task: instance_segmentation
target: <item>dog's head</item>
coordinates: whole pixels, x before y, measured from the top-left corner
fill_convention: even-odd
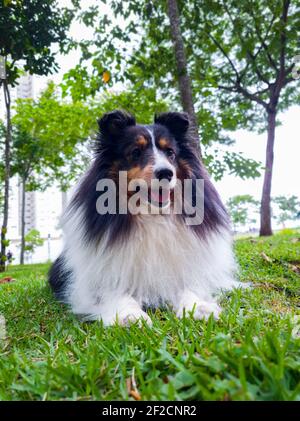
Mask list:
[[[186,113],[168,112],[155,116],[153,125],[138,125],[133,116],[125,112],[117,110],[106,114],[99,121],[99,133],[95,145],[95,160],[80,183],[71,203],[69,210],[80,209],[83,214],[87,240],[99,240],[105,232],[109,233],[109,245],[118,240],[126,240],[134,224],[140,220],[133,215],[151,213],[170,214],[180,223],[186,223],[186,216],[200,215],[200,219],[188,226],[202,239],[208,232],[228,224],[227,214],[194,147],[189,131],[189,119]],[[132,212],[131,204],[135,199],[136,193],[141,193],[141,189],[130,188],[130,183],[141,180],[145,189],[134,209],[137,213]],[[126,184],[121,187],[120,174],[126,174]],[[164,182],[162,190],[160,186],[160,182]]]
[[[170,205],[173,197],[172,192],[178,179],[184,179],[192,177],[192,165],[186,156],[188,149],[187,145],[188,141],[189,118],[186,113],[173,112],[163,113],[155,117],[153,125],[137,125],[133,116],[123,111],[117,110],[104,115],[99,121],[100,136],[98,140],[100,150],[104,151],[103,156],[109,168],[109,175],[117,183],[120,171],[126,172],[128,184],[142,180],[147,183],[148,188],[146,200],[153,206],[166,207]]]

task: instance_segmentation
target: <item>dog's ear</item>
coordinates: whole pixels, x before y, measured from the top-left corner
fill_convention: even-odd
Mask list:
[[[190,123],[189,118],[187,113],[173,112],[166,112],[155,116],[154,122],[157,124],[160,124],[167,127],[169,130],[175,137],[178,136],[184,135],[187,131],[189,127]]]
[[[124,131],[126,127],[130,126],[134,126],[136,123],[135,118],[130,114],[124,111],[118,110],[114,110],[114,111],[104,114],[101,119],[98,120],[98,124],[100,131],[101,135],[105,137],[116,137]]]

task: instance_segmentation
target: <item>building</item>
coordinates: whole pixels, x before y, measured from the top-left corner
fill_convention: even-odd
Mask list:
[[[19,83],[16,88],[17,96],[17,98],[32,98],[34,97],[33,84],[33,76],[28,74],[26,74],[19,77]]]
[[[32,229],[36,227],[36,202],[35,198],[36,192],[25,192],[25,232],[26,234]],[[18,99],[33,98],[34,93],[33,90],[33,76],[26,74],[20,77],[19,83],[16,89]],[[21,235],[21,223],[22,187],[19,182],[19,202],[18,206],[19,210],[19,235]]]

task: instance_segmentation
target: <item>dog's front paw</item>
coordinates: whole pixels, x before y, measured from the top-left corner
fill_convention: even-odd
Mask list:
[[[176,312],[177,317],[181,318],[185,315],[187,317],[189,316],[193,318],[198,320],[203,319],[207,320],[210,316],[211,315],[216,319],[218,319],[220,314],[222,310],[217,304],[213,302],[199,301],[194,304],[193,308],[182,307]]]
[[[138,323],[139,326],[142,326],[144,322],[145,323],[150,326],[152,325],[152,322],[148,314],[140,309],[136,309],[132,310],[129,310],[128,313],[122,314],[119,315],[117,319],[117,324],[121,325],[122,326],[129,326],[133,324]]]
[[[197,304],[194,311],[193,316],[196,319],[203,319],[203,318],[207,320],[210,316],[211,315],[215,318],[213,319],[218,319],[220,314],[222,310],[220,306],[218,304],[211,302],[202,302]]]

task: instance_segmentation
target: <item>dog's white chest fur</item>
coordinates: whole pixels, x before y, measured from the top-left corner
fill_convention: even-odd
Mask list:
[[[172,215],[163,216],[159,215],[142,215],[139,219],[135,230],[128,236],[128,240],[108,247],[104,239],[98,246],[92,245],[86,246],[82,241],[82,234],[78,220],[70,220],[65,223],[67,260],[71,265],[74,275],[70,288],[70,303],[75,313],[92,314],[97,314],[97,309],[101,302],[108,302],[116,300],[125,295],[132,297],[140,304],[155,306],[165,303],[175,306],[181,300],[184,291],[189,290],[203,300],[211,300],[212,294],[221,288],[230,288],[233,284],[234,259],[232,254],[230,234],[225,229],[222,233],[214,232],[205,239],[199,239],[190,228],[181,223]]]

